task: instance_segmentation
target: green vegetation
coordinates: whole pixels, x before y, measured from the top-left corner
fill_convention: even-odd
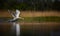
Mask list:
[[[54,16],[51,16],[47,17],[24,17],[24,20],[21,19],[17,21],[23,22],[21,21],[28,22],[60,22],[60,17]],[[8,17],[8,18],[3,17],[5,18],[0,18],[0,19],[4,19],[6,21],[11,18]]]
[[[60,17],[55,16],[57,17],[54,16],[50,16],[48,17],[25,17],[25,20],[23,21],[28,22],[60,22]]]

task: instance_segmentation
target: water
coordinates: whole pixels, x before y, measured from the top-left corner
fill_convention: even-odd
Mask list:
[[[48,23],[44,23],[46,24],[42,23],[26,23],[14,22],[1,22],[0,25],[0,36],[60,36],[60,25],[56,23],[57,24],[53,23],[55,24],[51,23],[50,24]]]
[[[2,22],[4,23],[0,23],[0,30],[1,36],[20,36],[20,24],[15,22]]]

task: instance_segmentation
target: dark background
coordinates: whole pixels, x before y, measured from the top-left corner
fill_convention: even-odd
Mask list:
[[[60,2],[59,0],[0,0],[0,9],[14,9],[27,10],[60,10],[60,4],[59,6]]]

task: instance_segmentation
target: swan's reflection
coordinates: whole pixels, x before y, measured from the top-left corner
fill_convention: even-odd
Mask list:
[[[11,21],[12,25],[11,29],[12,33],[15,33],[14,36],[17,35],[15,36],[20,36],[20,24],[17,22],[12,22]]]

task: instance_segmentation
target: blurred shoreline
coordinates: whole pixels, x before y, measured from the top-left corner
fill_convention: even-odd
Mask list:
[[[58,11],[21,11],[21,15],[19,16],[26,17],[36,17],[45,16],[43,17],[48,16],[59,16],[60,18],[60,12]],[[7,10],[3,11],[1,9],[0,13],[0,17],[12,17],[8,12]]]

